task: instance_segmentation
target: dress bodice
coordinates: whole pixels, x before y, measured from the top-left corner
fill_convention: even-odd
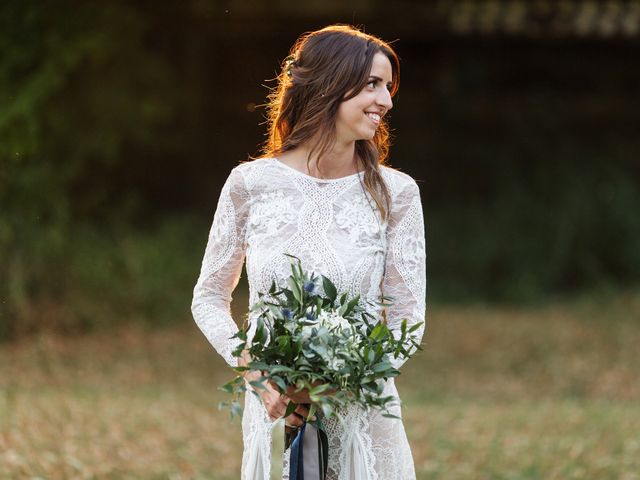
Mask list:
[[[282,285],[291,273],[290,260],[285,253],[299,257],[304,269],[330,278],[340,292],[348,292],[350,296],[359,294],[363,300],[376,300],[382,294],[393,297],[393,305],[387,310],[387,319],[393,331],[403,317],[411,324],[423,321],[425,312],[425,242],[423,218],[418,186],[410,176],[388,167],[379,167],[391,197],[391,210],[387,220],[383,221],[374,201],[364,188],[362,172],[336,179],[319,179],[298,171],[274,158],[265,158],[240,164],[232,170],[222,190],[211,229],[199,280],[195,288],[192,308],[196,321],[214,347],[231,365],[235,365],[229,338],[238,329],[228,313],[231,294],[237,283],[245,257],[250,293],[250,305],[257,301],[259,292],[267,292],[273,280]]]

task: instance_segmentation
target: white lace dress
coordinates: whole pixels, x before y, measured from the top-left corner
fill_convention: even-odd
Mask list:
[[[238,331],[230,312],[231,295],[238,282],[245,257],[250,289],[250,305],[257,301],[258,291],[267,292],[274,278],[281,286],[291,272],[289,259],[282,253],[289,253],[301,259],[304,269],[325,275],[332,280],[340,291],[374,301],[382,293],[394,297],[394,303],[386,315],[391,329],[399,328],[399,319],[407,318],[410,324],[425,321],[425,239],[423,217],[418,186],[410,176],[387,167],[380,168],[391,195],[392,207],[388,222],[382,222],[373,202],[362,186],[363,174],[359,173],[337,179],[318,179],[298,171],[273,158],[265,158],[241,164],[232,170],[222,190],[210,232],[199,279],[194,290],[192,310],[196,323],[217,352],[233,367],[238,363],[231,353],[237,343],[229,339]],[[415,479],[413,461],[402,421],[383,417],[378,411],[351,409],[346,416],[346,422],[329,421],[326,425],[329,442],[328,480],[352,480],[357,469],[359,478],[386,480]],[[244,445],[242,464],[242,480],[269,480],[272,423],[261,402],[253,395],[246,395],[242,426]],[[397,395],[394,381],[389,380],[385,393]],[[285,479],[288,478],[288,452],[285,452]],[[399,406],[394,413],[401,415]]]

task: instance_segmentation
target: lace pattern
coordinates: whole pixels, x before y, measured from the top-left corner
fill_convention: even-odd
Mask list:
[[[361,184],[361,174],[330,180],[317,179],[297,171],[272,158],[244,163],[233,169],[223,187],[211,227],[200,274],[194,290],[192,310],[196,323],[216,351],[232,366],[237,363],[231,354],[236,344],[231,338],[238,330],[230,314],[231,295],[238,282],[245,257],[250,291],[250,305],[256,301],[258,292],[268,290],[273,279],[282,285],[290,273],[290,262],[283,253],[297,255],[307,269],[331,278],[339,289],[374,301],[381,293],[394,297],[394,303],[385,314],[392,330],[397,331],[403,318],[411,325],[425,320],[426,269],[425,235],[419,190],[414,180],[404,173],[382,166],[381,172],[391,194],[392,206],[388,222],[383,222]],[[404,480],[415,478],[411,453],[401,420],[384,418],[379,412],[351,409],[345,413],[345,424],[335,420],[327,422],[330,450],[328,479],[347,480],[350,474],[347,469],[350,456],[347,445],[352,446],[363,461],[369,479]],[[242,424],[244,445],[242,479],[268,479],[270,466],[271,423],[259,398],[247,394]],[[393,381],[388,381],[385,394],[398,395]],[[285,454],[285,480],[289,455]],[[422,336],[424,324],[418,333]]]

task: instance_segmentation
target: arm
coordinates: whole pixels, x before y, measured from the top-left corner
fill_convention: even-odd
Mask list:
[[[425,321],[426,297],[426,263],[424,222],[419,189],[415,182],[411,181],[401,190],[393,201],[387,232],[387,250],[382,290],[384,295],[393,297],[392,306],[387,309],[386,316],[389,327],[398,339],[402,319],[406,318],[408,327]],[[399,359],[391,361],[397,369],[405,362]],[[416,333],[421,340],[424,331],[425,323]]]
[[[246,365],[250,360],[245,351],[239,360],[231,354],[239,342],[230,339],[239,330],[230,313],[231,295],[238,283],[245,257],[245,239],[249,197],[241,172],[234,168],[223,187],[210,231],[199,278],[195,287],[191,309],[197,325],[215,349],[230,366]],[[257,390],[270,417],[274,420],[283,416],[287,409],[288,399],[267,383],[264,389]],[[295,412],[286,418],[287,426],[301,426],[309,411],[307,407],[299,405]],[[243,374],[247,381],[257,380],[262,376],[260,372],[248,371]]]
[[[239,329],[231,316],[230,309],[231,295],[239,280],[245,256],[245,234],[249,197],[242,175],[236,168],[231,172],[222,189],[210,231],[199,278],[194,290],[191,308],[195,322],[211,344],[230,366],[237,366],[237,359],[231,354],[238,342],[230,339]]]

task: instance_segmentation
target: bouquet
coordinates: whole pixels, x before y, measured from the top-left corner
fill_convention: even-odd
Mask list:
[[[267,293],[258,293],[259,301],[250,309],[257,315],[254,336],[249,340],[249,325],[245,325],[234,337],[241,341],[232,354],[239,358],[246,349],[251,359],[246,366],[235,369],[240,375],[220,388],[236,396],[231,409],[232,414],[240,412],[239,396],[248,389],[242,373],[248,370],[262,372],[261,378],[250,382],[253,395],[268,382],[284,394],[294,398],[298,392],[307,392],[311,401],[309,419],[319,412],[326,418],[337,416],[342,409],[354,404],[366,408],[373,407],[382,409],[385,416],[396,417],[388,411],[396,399],[392,396],[383,396],[385,380],[399,375],[399,371],[391,363],[391,359],[404,359],[420,348],[415,332],[421,324],[408,327],[406,319],[402,320],[397,339],[384,321],[378,321],[365,307],[359,296],[351,298],[345,293],[339,295],[335,286],[328,278],[304,271],[298,258],[289,254],[292,272],[287,281],[287,287],[279,288],[274,281]],[[388,307],[392,298],[382,296],[379,301],[371,302],[373,307]],[[291,399],[284,417],[289,415],[296,409],[296,403]],[[320,281],[324,294],[319,293]]]

